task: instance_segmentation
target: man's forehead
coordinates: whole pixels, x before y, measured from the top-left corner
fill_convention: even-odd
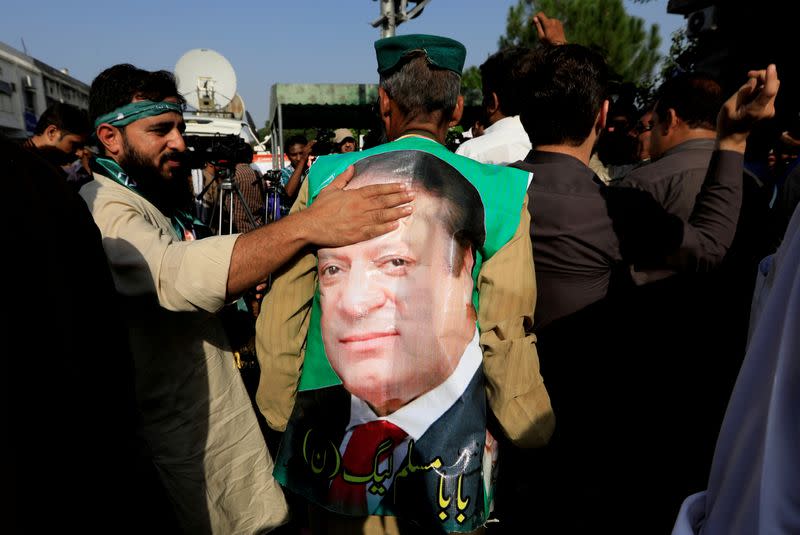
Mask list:
[[[400,173],[396,174],[392,173],[371,172],[367,172],[354,176],[346,186],[345,189],[354,189],[367,186],[380,184],[399,183],[409,184],[415,192],[415,197],[412,203],[415,207],[412,215],[418,213],[421,215],[425,215],[438,213],[443,207],[444,200],[438,196],[431,194],[423,185],[421,180],[413,177],[410,173],[406,175]],[[400,223],[409,219],[403,218]]]
[[[414,210],[411,214],[400,219],[398,228],[380,236],[351,245],[334,248],[319,248],[318,253],[321,258],[333,256],[349,251],[363,250],[382,246],[397,240],[409,244],[421,240],[425,241],[434,239],[434,228],[438,228],[447,235],[447,230],[443,221],[439,214],[442,209],[442,200],[423,191],[419,191],[412,202]]]
[[[360,173],[353,177],[344,189],[353,189],[369,185],[395,183],[401,183],[414,184],[415,180],[411,174],[405,175],[400,173],[372,172],[368,172]]]
[[[172,124],[180,126],[184,124],[183,115],[178,113],[169,111],[161,114],[141,118],[133,122],[147,126],[151,126],[163,124]]]
[[[398,243],[420,253],[429,250],[428,245],[433,244],[437,238],[447,233],[441,220],[432,212],[425,210],[415,210],[412,214],[403,218],[399,222],[399,227],[387,233],[368,240],[345,246],[334,248],[318,248],[318,257],[323,258],[346,256],[359,252],[373,254],[377,251],[382,251],[387,248],[395,248]],[[440,229],[443,234],[437,234],[436,229]]]

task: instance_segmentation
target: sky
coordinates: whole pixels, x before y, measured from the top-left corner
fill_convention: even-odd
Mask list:
[[[376,83],[377,79],[373,42],[380,37],[380,29],[369,24],[378,17],[380,6],[378,0],[259,0],[218,1],[200,0],[140,0],[132,2],[86,0],[77,2],[46,0],[13,1],[2,8],[0,20],[0,41],[20,50],[26,49],[29,55],[56,68],[67,68],[71,76],[88,84],[106,67],[127,62],[148,70],[163,69],[172,71],[182,55],[195,48],[212,49],[226,58],[237,74],[237,90],[259,129],[267,120],[270,87],[276,83]],[[465,66],[479,65],[496,50],[499,37],[504,34],[508,9],[518,0],[431,0],[420,16],[397,27],[397,34],[424,33],[448,36],[463,42],[468,50]],[[662,55],[668,52],[671,32],[685,25],[683,16],[666,14],[667,0],[653,0],[643,3],[624,0],[628,13],[643,18],[647,24],[659,23],[662,40]]]

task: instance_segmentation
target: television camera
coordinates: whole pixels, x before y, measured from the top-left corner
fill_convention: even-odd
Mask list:
[[[236,182],[236,165],[252,163],[253,153],[252,147],[236,134],[216,135],[183,135],[188,149],[183,153],[184,162],[189,169],[202,170],[209,164],[213,164],[213,180],[209,181],[195,197],[198,215],[203,211],[203,200],[211,187],[217,183],[218,194],[215,198],[208,224],[215,218],[215,212],[219,212],[216,218],[218,225],[217,234],[223,234],[223,208],[227,208],[228,220],[227,234],[233,232],[234,201],[240,202],[251,225],[256,226],[256,221]]]
[[[203,169],[207,163],[212,163],[218,167],[234,167],[239,163],[251,163],[253,158],[253,148],[237,134],[218,135],[183,135],[187,148],[185,155],[187,166],[192,169]]]

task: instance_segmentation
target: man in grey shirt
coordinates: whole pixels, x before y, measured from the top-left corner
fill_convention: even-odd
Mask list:
[[[703,187],[688,215],[679,217],[659,207],[659,201],[647,193],[631,188],[607,188],[588,166],[591,150],[606,121],[609,103],[605,99],[607,79],[606,64],[602,57],[579,45],[569,44],[545,49],[531,58],[533,62],[525,88],[527,99],[520,117],[535,150],[514,166],[534,173],[529,191],[538,295],[534,328],[538,328],[576,312],[608,296],[617,284],[624,286],[629,281],[628,266],[633,264],[692,272],[707,271],[721,262],[732,242],[741,202],[741,185],[745,142],[753,121],[767,116],[761,101],[737,103],[733,97],[722,107],[715,156],[707,171],[700,175],[698,190]]]
[[[724,100],[720,85],[709,76],[699,73],[684,73],[668,80],[660,87],[652,119],[653,123],[650,139],[650,153],[652,162],[634,169],[617,184],[621,186],[635,187],[650,193],[656,201],[668,211],[684,220],[688,219],[694,207],[695,200],[702,187],[715,145],[717,115]]]

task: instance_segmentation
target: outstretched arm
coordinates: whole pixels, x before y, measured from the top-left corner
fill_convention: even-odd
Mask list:
[[[718,115],[717,132],[717,145],[718,149],[709,168],[703,188],[697,198],[693,211],[685,228],[680,251],[670,259],[670,263],[678,267],[703,270],[723,259],[734,238],[741,205],[743,166],[743,159],[748,135],[756,122],[773,117],[775,113],[774,103],[780,85],[775,65],[769,65],[767,69],[748,72],[748,81],[723,104]]]
[[[606,191],[609,210],[620,238],[623,257],[639,269],[668,268],[683,271],[707,271],[723,260],[734,238],[742,199],[743,155],[748,134],[757,121],[774,116],[774,102],[779,84],[775,67],[771,65],[768,69],[748,73],[749,81],[724,103],[718,115],[717,148],[710,162],[702,189],[698,195],[688,221],[668,213],[649,193],[631,188],[612,188]]]
[[[407,203],[413,199],[413,192],[404,184],[397,183],[372,185],[350,190],[343,190],[354,174],[351,166],[321,192],[310,207],[240,236],[234,245],[228,276],[227,291],[229,299],[237,296],[261,282],[304,247],[311,244],[330,247],[342,246],[370,239],[397,228],[399,219],[410,214],[413,209]]]

